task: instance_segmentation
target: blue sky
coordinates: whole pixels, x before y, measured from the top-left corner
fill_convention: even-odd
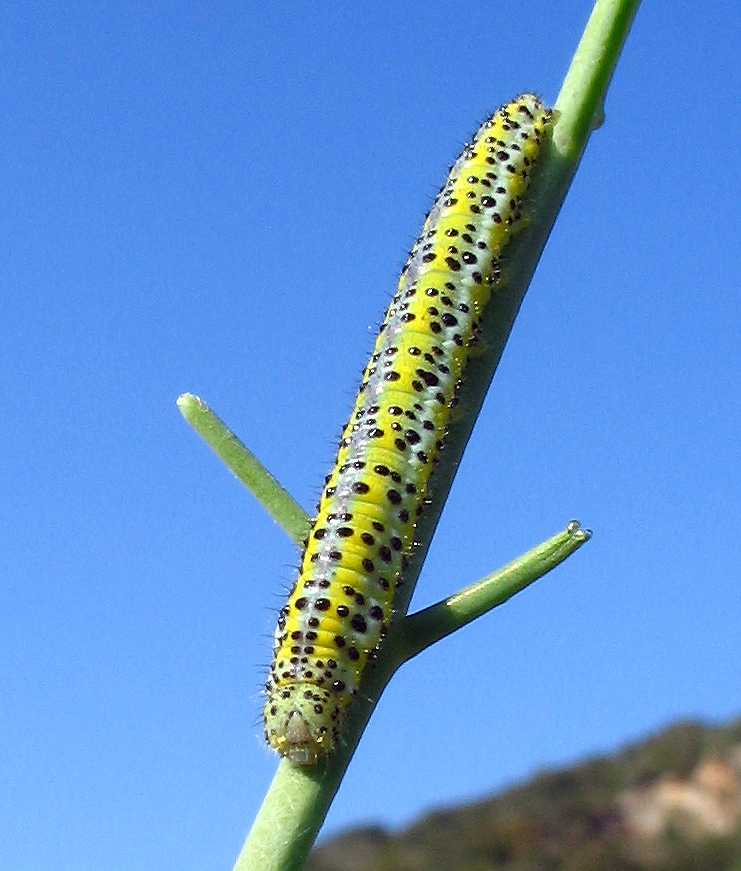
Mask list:
[[[534,0],[504,7],[466,2],[346,4],[11,4],[0,13],[0,199],[0,369],[4,386],[0,534],[0,868],[35,869],[230,869],[278,762],[262,745],[260,694],[275,616],[299,559],[289,540],[181,420],[174,401],[185,390],[204,397],[303,504],[312,510],[397,276],[447,168],[483,117],[524,89],[554,100],[591,6]],[[724,720],[741,713],[739,385],[739,85],[737,8],[648,2],[641,8],[609,93],[606,124],[594,135],[531,286],[447,505],[413,602],[422,607],[499,566],[577,518],[595,532],[591,543],[547,579],[405,667],[382,698],[326,823],[327,835],[358,823],[406,824],[428,809],[479,797],[539,770],[613,748],[681,717]]]

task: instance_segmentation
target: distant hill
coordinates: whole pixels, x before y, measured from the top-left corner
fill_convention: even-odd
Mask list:
[[[404,831],[393,833],[377,827],[356,830],[326,842],[311,853],[306,871],[595,871],[741,871],[741,720],[724,727],[711,727],[695,722],[682,723],[610,757],[597,758],[563,770],[541,774],[529,782],[484,801],[428,815]]]

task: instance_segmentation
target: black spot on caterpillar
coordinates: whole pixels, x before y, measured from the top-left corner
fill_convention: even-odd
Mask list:
[[[369,657],[384,639],[393,613],[394,595],[413,547],[415,521],[425,501],[429,479],[449,425],[457,387],[480,328],[482,313],[500,278],[502,256],[522,223],[521,206],[551,115],[535,95],[525,94],[503,107],[482,125],[451,169],[449,178],[439,193],[407,261],[363,378],[354,410],[342,436],[335,466],[327,480],[302,558],[299,577],[280,615],[275,635],[274,657],[266,687],[265,734],[269,744],[295,764],[311,765],[334,748],[341,736],[344,711],[355,693]]]

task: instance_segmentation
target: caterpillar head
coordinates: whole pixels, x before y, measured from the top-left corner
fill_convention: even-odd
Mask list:
[[[337,695],[327,690],[311,684],[302,683],[287,685],[269,692],[269,698],[265,710],[265,733],[268,744],[295,765],[307,766],[314,765],[333,750],[338,740],[341,709]]]

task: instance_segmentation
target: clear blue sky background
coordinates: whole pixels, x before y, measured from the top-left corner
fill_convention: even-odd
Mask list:
[[[181,419],[174,402],[183,390],[203,395],[306,507],[312,510],[397,276],[447,168],[480,120],[523,89],[553,102],[590,9],[590,2],[456,3],[7,4],[0,15],[0,367],[3,385],[0,494],[0,867],[14,870],[229,870],[277,765],[261,741],[261,694],[274,619],[299,557],[286,537]],[[381,701],[328,818],[325,834],[368,821],[401,826],[431,808],[480,797],[541,769],[607,750],[681,717],[724,720],[741,713],[739,282],[739,11],[735,6],[645,1],[612,84],[605,125],[595,134],[537,272],[460,471],[418,588],[414,605],[428,604],[506,562],[577,517],[596,532],[590,544],[546,580],[404,668]]]

